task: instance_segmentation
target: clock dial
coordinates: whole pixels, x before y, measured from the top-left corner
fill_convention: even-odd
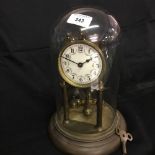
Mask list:
[[[103,69],[103,62],[101,53],[96,49],[92,46],[88,44],[82,43],[74,43],[76,44],[72,44],[67,47],[60,53],[59,58],[59,70],[61,75],[65,81],[72,85],[82,87],[86,87],[92,83],[93,82],[97,80],[101,73]]]

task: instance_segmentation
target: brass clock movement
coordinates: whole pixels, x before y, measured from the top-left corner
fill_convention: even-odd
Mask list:
[[[104,12],[104,11],[93,8],[80,8],[70,12],[63,17],[54,29],[52,37],[52,47],[56,61],[57,71],[56,76],[58,83],[56,93],[56,97],[57,111],[52,117],[50,122],[49,129],[50,136],[54,144],[62,151],[68,154],[79,155],[108,155],[117,149],[122,142],[123,153],[127,154],[126,143],[128,141],[132,141],[133,138],[131,134],[126,132],[127,128],[125,120],[121,113],[117,109],[116,103],[117,95],[117,90],[115,86],[118,85],[118,80],[114,80],[118,75],[112,73],[117,62],[113,63],[114,58],[117,54],[116,49],[120,29],[118,24],[114,17]]]

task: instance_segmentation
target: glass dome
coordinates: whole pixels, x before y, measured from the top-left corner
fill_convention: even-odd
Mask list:
[[[55,29],[51,31],[51,39],[52,55],[55,61],[55,66],[52,68],[56,70],[55,78],[56,76],[56,90],[57,112],[53,118],[57,129],[65,135],[65,136],[78,141],[98,141],[99,139],[103,139],[111,134],[115,129],[118,121],[116,108],[119,77],[119,71],[117,70],[118,62],[116,51],[116,47],[118,43],[120,28],[117,22],[113,16],[101,10],[94,8],[80,8],[69,12],[60,19],[55,27]]]

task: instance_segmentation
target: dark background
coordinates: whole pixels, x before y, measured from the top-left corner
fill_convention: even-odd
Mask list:
[[[55,0],[57,1],[47,0],[42,1],[40,0],[0,0],[0,155],[63,155],[54,148],[48,137],[47,129],[50,117],[55,109],[55,104],[53,100],[54,88],[52,82],[54,78],[53,72],[51,69],[52,63],[51,59],[50,40],[50,29],[59,17],[74,7],[86,5],[101,7],[109,11],[119,21],[122,32],[120,43],[118,50],[120,50],[124,58],[123,64],[121,67],[121,75],[119,97],[118,96],[119,109],[126,118],[128,125],[128,130],[134,135],[134,141],[128,144],[128,149],[129,155],[153,155],[155,134],[155,120],[154,116],[155,110],[155,1],[151,0],[83,0]],[[113,155],[121,155],[120,150]]]

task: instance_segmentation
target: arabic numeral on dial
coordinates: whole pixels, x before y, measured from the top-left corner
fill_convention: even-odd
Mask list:
[[[69,58],[70,57],[69,54],[66,54],[66,58]]]
[[[93,70],[91,74],[96,76],[97,74],[96,70]]]
[[[81,82],[83,82],[84,81],[82,77],[80,77],[79,80]]]
[[[67,67],[66,72],[69,73],[70,71],[69,67],[68,69]]]
[[[93,58],[98,58],[100,56],[97,55]]]
[[[67,62],[65,61],[63,62],[66,67],[67,63]]]
[[[71,53],[74,54],[75,52],[73,48],[71,48]]]
[[[88,75],[87,77],[90,82],[91,78],[91,77]]]
[[[99,68],[99,64],[96,64],[96,67]]]
[[[83,46],[79,45],[81,46],[78,46],[78,51],[81,52],[83,51]]]

